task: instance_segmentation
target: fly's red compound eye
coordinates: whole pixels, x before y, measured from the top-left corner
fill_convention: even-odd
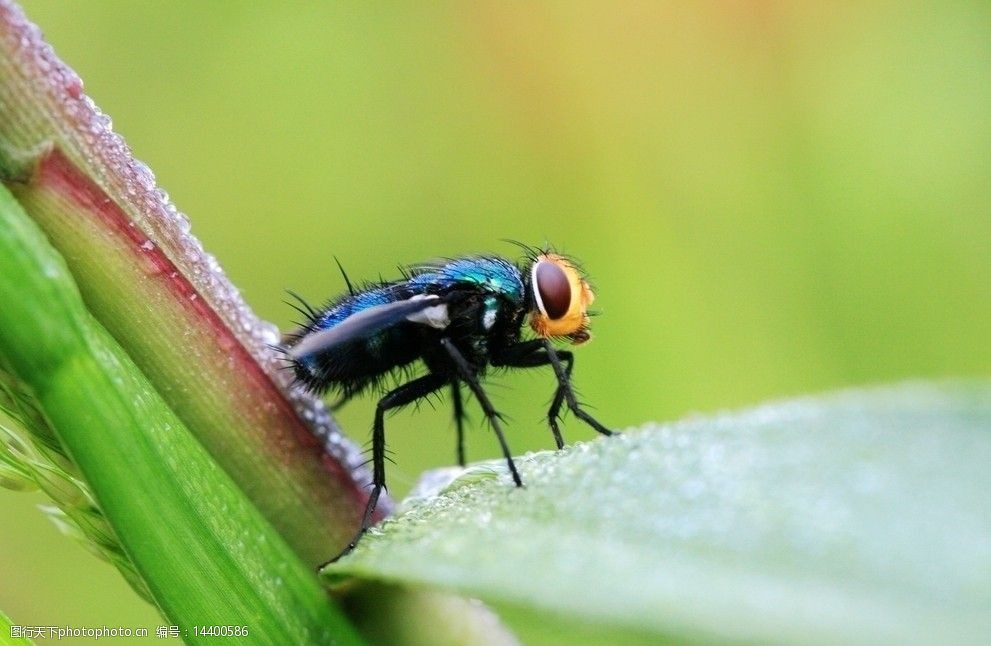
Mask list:
[[[569,279],[565,272],[558,264],[548,261],[537,262],[533,271],[533,280],[537,304],[542,313],[552,320],[558,320],[565,316],[571,307],[572,297],[572,292]]]
[[[532,265],[530,279],[533,297],[532,309],[530,315],[530,326],[542,338],[569,338],[574,345],[584,343],[590,338],[587,308],[594,300],[594,294],[578,269],[569,258],[550,252],[546,252],[537,257]]]

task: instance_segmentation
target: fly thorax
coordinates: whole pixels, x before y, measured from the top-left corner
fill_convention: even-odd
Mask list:
[[[436,301],[438,304],[426,308],[414,314],[407,317],[409,321],[438,329],[445,329],[450,323],[450,319],[447,304],[442,302],[439,297],[432,295],[415,295],[408,300],[413,301]]]

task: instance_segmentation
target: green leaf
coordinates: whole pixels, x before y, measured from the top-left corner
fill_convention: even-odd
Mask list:
[[[0,353],[34,396],[100,503],[101,508],[164,615],[184,631],[189,642],[209,641],[191,633],[197,625],[246,625],[252,638],[259,643],[353,643],[359,641],[351,628],[328,599],[309,566],[301,560],[169,408],[122,349],[87,311],[63,260],[6,189],[0,186],[0,317]]]
[[[34,398],[23,384],[6,370],[4,358],[0,355],[0,485],[14,490],[40,490],[47,494],[54,504],[40,507],[62,532],[78,539],[85,548],[116,566],[135,591],[149,602],[153,601],[150,593],[116,536],[115,532],[97,505],[93,493],[61,446]]]
[[[988,642],[991,633],[991,383],[934,385],[914,384],[775,403],[744,412],[645,427],[618,436],[518,460],[525,487],[515,489],[500,463],[476,466],[431,497],[417,500],[369,535],[347,559],[327,569],[326,574],[453,588],[495,602],[550,612],[596,624],[691,639],[725,638],[783,643],[812,642]]]
[[[34,643],[31,639],[21,636],[20,627],[14,630],[10,619],[0,610],[0,645],[21,645]]]

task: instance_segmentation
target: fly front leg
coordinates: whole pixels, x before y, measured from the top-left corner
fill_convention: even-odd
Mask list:
[[[566,350],[557,351],[548,339],[535,339],[512,346],[503,352],[501,356],[493,359],[493,365],[512,367],[540,367],[550,365],[554,370],[558,385],[547,414],[548,423],[551,429],[558,449],[564,448],[564,442],[559,426],[561,407],[567,402],[569,409],[580,419],[588,424],[599,433],[609,436],[615,434],[583,410],[578,402],[571,384],[571,375],[574,364],[573,352]]]
[[[353,550],[357,543],[367,531],[370,526],[382,490],[386,488],[385,471],[385,443],[384,418],[386,411],[406,405],[433,393],[449,383],[448,378],[442,375],[428,374],[400,386],[383,396],[377,404],[372,433],[372,457],[373,467],[372,490],[366,505],[359,531],[343,551],[320,567],[336,561]]]
[[[544,345],[548,359],[554,369],[559,382],[559,386],[548,417],[557,417],[560,410],[562,397],[567,403],[569,408],[575,416],[585,422],[602,435],[610,436],[615,433],[603,425],[582,409],[578,402],[571,384],[570,377],[574,361],[572,353],[568,351],[557,352],[549,340],[544,339]],[[568,368],[564,369],[558,355],[563,356],[567,355]]]
[[[470,364],[450,340],[446,338],[441,338],[440,343],[454,363],[461,379],[466,383],[479,402],[484,413],[497,437],[514,481],[517,486],[522,486],[522,482],[516,467],[501,427],[499,414],[493,406],[478,380],[475,367]]]

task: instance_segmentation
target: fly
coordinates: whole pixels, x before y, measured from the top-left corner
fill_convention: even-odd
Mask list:
[[[486,368],[532,368],[550,366],[559,382],[546,417],[558,449],[565,447],[558,421],[564,404],[574,415],[605,436],[613,433],[580,407],[570,381],[574,362],[572,351],[554,349],[553,340],[564,340],[578,346],[590,340],[588,308],[595,296],[576,262],[560,253],[524,247],[528,255],[519,265],[497,256],[471,256],[406,267],[400,280],[365,284],[356,290],[344,273],[348,291],[322,309],[300,308],[306,319],[301,328],[287,338],[287,355],[298,382],[313,393],[338,392],[342,403],[366,390],[377,387],[389,375],[422,360],[427,372],[385,393],[377,403],[372,432],[373,485],[358,533],[337,558],[351,551],[369,527],[381,492],[386,487],[384,414],[447,388],[451,395],[456,426],[458,463],[464,466],[464,412],[460,385],[465,384],[479,403],[498,440],[516,486],[523,485],[505,438],[499,416],[481,384]],[[523,338],[526,323],[534,338]]]

